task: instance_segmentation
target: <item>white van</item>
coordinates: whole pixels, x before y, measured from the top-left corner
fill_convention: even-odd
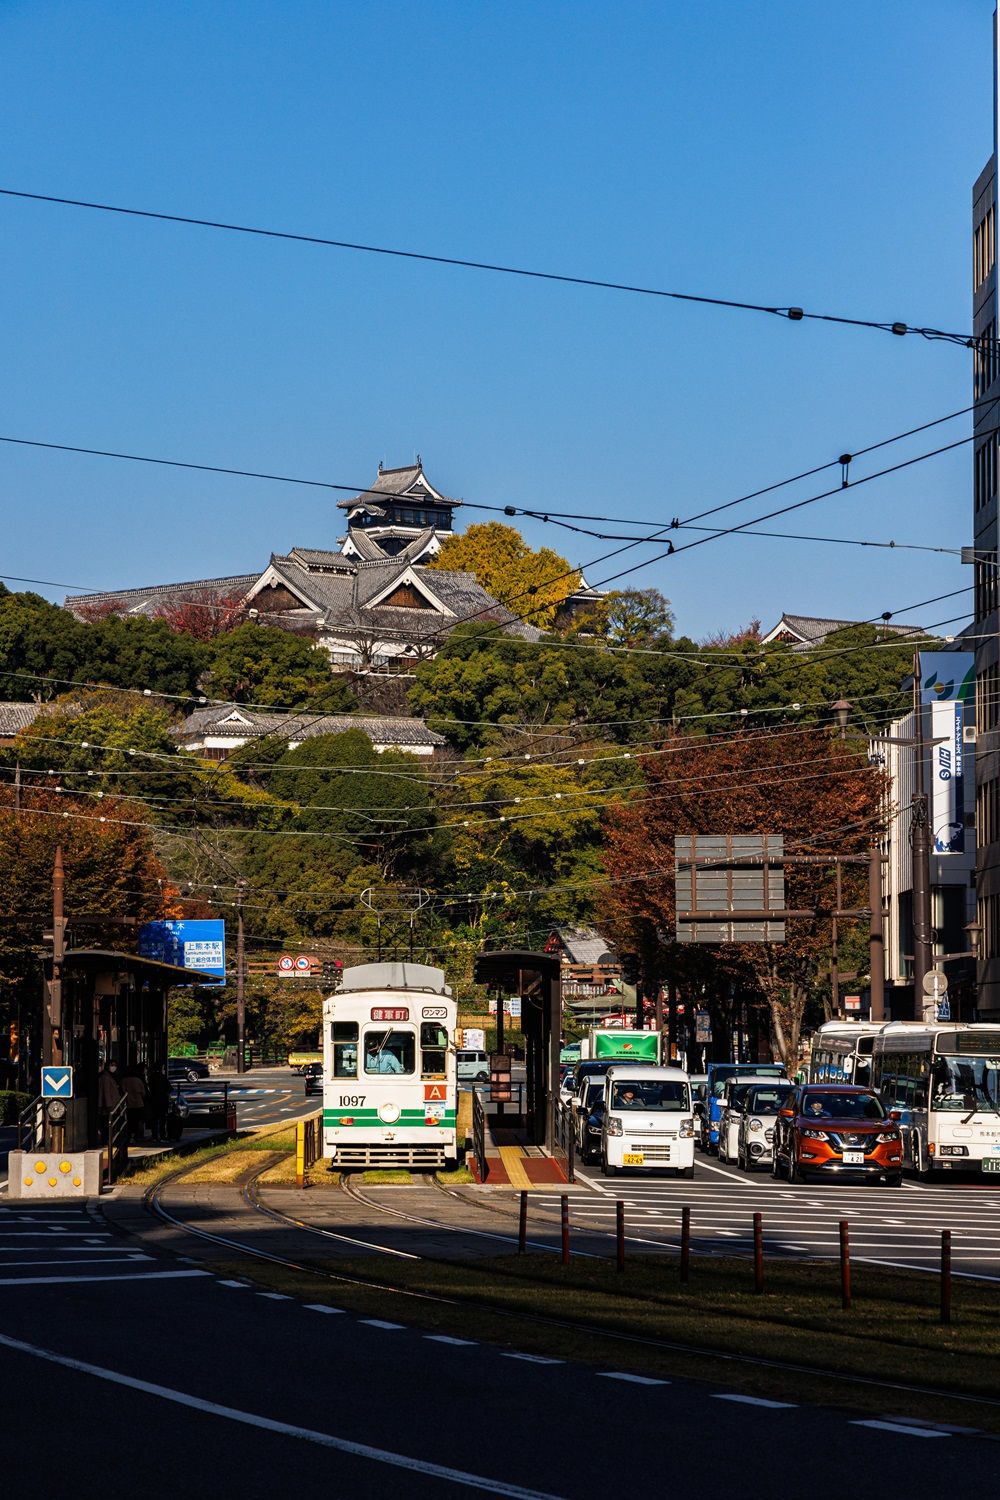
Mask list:
[[[489,1081],[490,1073],[490,1055],[485,1051],[469,1049],[457,1049],[456,1054],[456,1074],[458,1082],[466,1082],[470,1081],[483,1082]]]
[[[622,1168],[656,1169],[665,1167],[686,1178],[694,1176],[694,1124],[690,1084],[687,1074],[678,1068],[625,1064],[613,1066],[606,1075],[604,1119],[601,1142],[601,1165],[604,1176],[612,1176]]]

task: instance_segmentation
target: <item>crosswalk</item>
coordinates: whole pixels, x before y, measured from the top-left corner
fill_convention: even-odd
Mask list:
[[[942,1229],[951,1229],[953,1270],[1000,1281],[1000,1191],[964,1185],[906,1183],[898,1189],[846,1185],[794,1186],[773,1182],[769,1177],[722,1173],[711,1176],[700,1166],[695,1181],[621,1177],[612,1182],[585,1171],[571,1195],[571,1223],[581,1230],[614,1232],[617,1199],[625,1203],[626,1235],[637,1247],[660,1248],[679,1244],[682,1207],[691,1209],[692,1250],[699,1253],[746,1254],[753,1248],[753,1213],[761,1212],[766,1254],[828,1258],[839,1254],[840,1221],[847,1220],[853,1257],[894,1266],[931,1270],[939,1266]],[[532,1194],[531,1207],[555,1214],[559,1211],[559,1191]]]
[[[100,1219],[90,1215],[84,1205],[27,1204],[0,1207],[0,1292],[16,1287],[167,1277],[173,1279],[201,1274],[187,1270],[167,1268],[167,1263],[142,1251],[131,1241],[112,1235]]]

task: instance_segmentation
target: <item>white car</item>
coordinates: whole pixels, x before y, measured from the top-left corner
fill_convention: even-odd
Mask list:
[[[772,1165],[774,1128],[778,1112],[794,1087],[790,1081],[766,1079],[749,1089],[741,1122],[737,1154],[737,1161],[741,1169],[748,1172]]]
[[[694,1176],[694,1123],[688,1075],[678,1068],[615,1063],[607,1073],[604,1116],[601,1140],[601,1165],[604,1176],[611,1176],[624,1168],[654,1169],[666,1167],[685,1177]]]
[[[738,1157],[741,1125],[743,1120],[747,1096],[755,1084],[763,1085],[767,1080],[748,1069],[747,1073],[728,1078],[725,1083],[719,1127],[718,1158],[720,1162],[736,1163]]]

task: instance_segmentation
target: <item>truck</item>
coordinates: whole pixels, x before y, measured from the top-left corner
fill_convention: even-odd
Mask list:
[[[618,1059],[624,1062],[633,1062],[657,1066],[662,1062],[662,1033],[655,1030],[628,1030],[618,1027],[592,1027],[581,1043],[580,1060],[603,1061]]]

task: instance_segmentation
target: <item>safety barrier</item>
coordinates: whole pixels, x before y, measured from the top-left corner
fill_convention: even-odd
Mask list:
[[[552,1094],[552,1125],[553,1157],[562,1163],[566,1179],[570,1183],[575,1183],[575,1163],[576,1145],[575,1126],[572,1109],[561,1100],[558,1094]]]
[[[105,1185],[110,1186],[118,1179],[128,1160],[128,1098],[124,1094],[113,1106],[107,1118],[107,1134],[106,1138],[107,1156],[105,1168]]]
[[[296,1183],[299,1188],[305,1188],[305,1173],[322,1156],[322,1110],[299,1120],[296,1129]]]
[[[486,1124],[485,1109],[481,1093],[478,1089],[473,1092],[473,1147],[480,1181],[485,1182],[488,1174],[488,1168],[486,1158]]]
[[[44,1106],[41,1095],[33,1100],[20,1114],[17,1121],[17,1149],[30,1151],[43,1148],[45,1143],[45,1119]]]

